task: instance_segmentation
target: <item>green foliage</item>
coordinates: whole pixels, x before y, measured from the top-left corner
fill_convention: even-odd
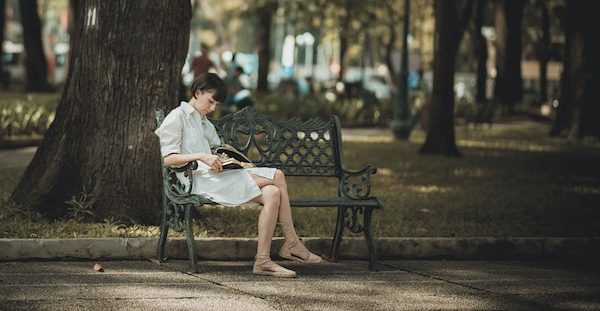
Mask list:
[[[58,104],[58,94],[49,95],[41,94],[27,94],[25,97],[20,94],[9,94],[0,95],[0,140],[16,136],[24,136],[43,135],[54,119],[55,114],[55,110]]]
[[[89,194],[84,190],[77,196],[73,195],[69,200],[64,202],[69,206],[67,214],[68,218],[81,222],[93,219],[95,215],[93,206],[95,199],[93,195]]]
[[[312,118],[319,118],[326,121],[330,116],[335,115],[339,117],[343,125],[348,127],[357,126],[369,126],[376,125],[385,126],[389,123],[393,114],[391,101],[387,100],[378,100],[366,101],[361,98],[339,99],[333,101],[327,100],[324,95],[312,94],[303,97],[295,95],[293,92],[282,92],[278,91],[256,96],[257,108],[262,112],[281,120],[286,120],[295,117],[305,120]]]

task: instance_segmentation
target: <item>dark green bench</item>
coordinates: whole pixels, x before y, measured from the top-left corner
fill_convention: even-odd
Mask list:
[[[341,131],[339,119],[334,116],[327,121],[312,119],[305,121],[293,119],[284,122],[275,120],[248,107],[240,111],[212,121],[223,143],[232,145],[245,154],[258,166],[263,166],[279,168],[288,176],[327,177],[338,177],[338,197],[304,200],[291,200],[291,207],[330,207],[337,208],[337,221],[331,248],[330,259],[336,261],[344,227],[355,233],[364,233],[369,253],[369,268],[374,270],[377,258],[371,223],[373,210],[382,208],[381,202],[371,194],[371,175],[376,174],[376,169],[372,164],[359,171],[349,171],[344,168],[341,146]],[[194,208],[206,204],[216,204],[205,198],[190,194],[191,187],[184,187],[175,176],[175,172],[184,172],[192,186],[191,172],[198,164],[194,161],[181,168],[162,167],[164,189],[160,238],[158,243],[157,256],[160,261],[164,260],[164,249],[169,228],[185,232],[192,272],[197,272],[197,262],[192,225],[192,221]],[[164,118],[163,112],[158,110],[156,116],[159,125]]]

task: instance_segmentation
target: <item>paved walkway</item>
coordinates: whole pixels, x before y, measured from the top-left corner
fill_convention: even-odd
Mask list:
[[[382,261],[377,272],[370,272],[365,269],[365,262],[357,261],[327,262],[311,266],[285,262],[288,266],[296,270],[299,276],[295,279],[280,279],[250,274],[252,262],[200,261],[201,274],[186,273],[188,261],[171,261],[161,266],[145,261],[111,261],[99,262],[104,266],[105,272],[93,271],[94,262],[63,262],[0,262],[0,310],[284,310],[458,310],[549,310],[553,309],[576,310],[600,310],[600,271],[596,265],[580,263],[556,262],[531,262],[431,261]]]

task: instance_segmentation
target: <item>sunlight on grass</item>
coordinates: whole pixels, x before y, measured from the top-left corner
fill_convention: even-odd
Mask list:
[[[470,140],[461,139],[456,142],[459,147],[473,147],[495,149],[500,149],[520,151],[543,152],[557,151],[560,149],[555,146],[535,144],[535,143],[519,141],[492,141]]]
[[[479,168],[473,169],[468,169],[458,168],[453,170],[453,174],[458,177],[479,177],[488,176],[492,175],[492,173],[488,171]]]
[[[433,185],[431,186],[407,186],[406,188],[412,191],[419,193],[429,194],[432,193],[446,193],[451,192],[456,190],[450,187],[441,187]]]
[[[392,142],[394,141],[394,137],[388,135],[382,136],[384,135],[355,135],[357,136],[347,137],[349,138],[343,137],[343,141],[359,142],[366,143],[387,143]]]
[[[382,176],[388,177],[386,176],[391,176],[393,172],[393,170],[389,168],[378,168],[377,171],[377,175],[381,176],[384,177]]]

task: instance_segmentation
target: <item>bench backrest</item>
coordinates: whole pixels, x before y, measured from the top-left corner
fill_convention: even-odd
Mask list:
[[[222,142],[233,146],[245,154],[257,165],[280,168],[287,176],[340,176],[342,164],[340,123],[338,118],[334,116],[327,121],[312,119],[305,121],[294,118],[287,121],[274,120],[251,107],[247,107],[233,114],[227,115],[220,119],[211,120],[221,138]]]

